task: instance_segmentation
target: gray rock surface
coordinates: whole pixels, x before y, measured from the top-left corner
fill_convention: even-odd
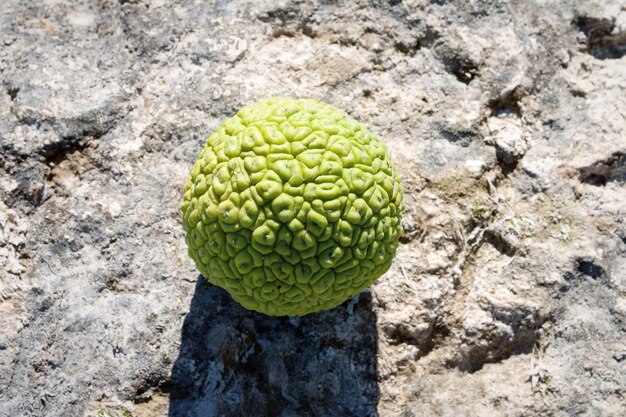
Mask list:
[[[622,0],[369,0],[345,1],[3,0],[0,7],[0,415],[7,416],[614,416],[626,416],[626,2]],[[336,105],[372,128],[391,148],[402,176],[407,205],[402,243],[392,268],[371,290],[333,310],[296,319],[270,318],[241,309],[222,291],[201,280],[187,256],[179,211],[182,187],[192,163],[212,129],[246,103],[277,95],[314,97]]]

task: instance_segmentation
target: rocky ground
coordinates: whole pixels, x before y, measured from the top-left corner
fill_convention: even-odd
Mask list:
[[[3,0],[0,9],[0,416],[406,416],[625,416],[626,407],[626,0],[371,0],[345,1]],[[342,108],[367,125],[390,146],[400,171],[407,201],[402,244],[391,270],[371,289],[334,310],[297,319],[267,317],[241,309],[225,292],[202,281],[186,253],[179,208],[183,183],[205,139],[218,124],[244,104],[275,95],[319,98]]]

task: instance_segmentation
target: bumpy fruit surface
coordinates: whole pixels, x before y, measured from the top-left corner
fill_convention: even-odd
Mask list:
[[[202,274],[212,283],[225,289],[244,307],[271,315],[301,315],[334,307],[363,290],[388,270],[397,249],[403,208],[402,188],[389,151],[364,125],[347,117],[344,112],[330,105],[311,99],[272,98],[243,108],[233,117],[228,119],[211,135],[194,166],[185,189],[182,211],[189,254]]]

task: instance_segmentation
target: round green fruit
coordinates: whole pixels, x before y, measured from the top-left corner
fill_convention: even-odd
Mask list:
[[[202,274],[213,284],[223,288],[244,307],[273,316],[295,316],[332,308],[362,291],[388,270],[398,246],[403,206],[402,188],[388,149],[360,123],[346,116],[344,112],[330,105],[311,99],[272,98],[245,107],[215,130],[208,140],[192,170],[185,190],[182,211],[189,254]]]

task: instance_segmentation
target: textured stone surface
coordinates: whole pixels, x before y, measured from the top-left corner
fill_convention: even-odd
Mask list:
[[[17,416],[259,416],[375,416],[491,415],[512,416],[580,415],[622,416],[626,414],[626,165],[626,2],[613,0],[503,1],[499,0],[306,1],[31,1],[5,0],[0,9],[0,415]],[[242,309],[224,291],[203,283],[186,253],[179,208],[186,177],[210,132],[245,104],[272,96],[314,97],[344,109],[384,141],[394,155],[405,193],[402,242],[389,272],[368,291],[332,310],[298,319],[270,318]]]

